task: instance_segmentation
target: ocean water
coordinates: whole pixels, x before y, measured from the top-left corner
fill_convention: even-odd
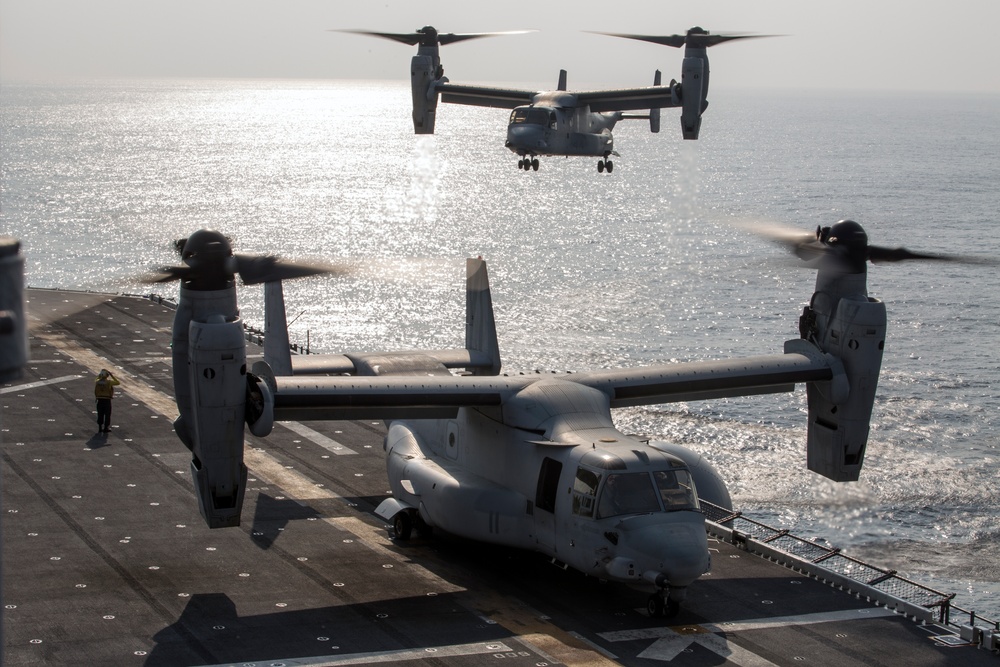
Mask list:
[[[733,223],[772,220],[809,230],[847,217],[863,223],[873,244],[996,257],[1000,172],[1000,97],[712,91],[699,142],[682,142],[676,112],[665,109],[661,134],[651,135],[643,122],[622,122],[616,131],[615,173],[598,174],[592,158],[543,158],[540,172],[523,173],[504,146],[506,111],[441,105],[434,137],[411,134],[408,85],[396,82],[171,80],[2,85],[0,98],[0,232],[23,239],[29,285],[143,293],[154,291],[136,280],[145,270],[177,262],[170,242],[204,226],[230,234],[238,251],[343,261],[355,268],[347,277],[307,279],[285,285],[292,337],[316,350],[341,351],[456,346],[464,332],[464,257],[481,255],[489,260],[505,370],[579,370],[776,352],[797,333],[797,317],[812,293],[814,274],[785,262],[778,249]],[[755,518],[828,543],[941,590],[957,593],[956,604],[1000,619],[1000,353],[1000,305],[996,267],[907,263],[870,268],[869,290],[888,305],[889,332],[864,473],[859,483],[834,484],[805,470],[803,393],[626,409],[615,413],[621,430],[682,443],[705,454],[728,480],[736,505]],[[262,288],[240,288],[243,319],[262,325]],[[176,286],[157,286],[155,292],[175,297]]]

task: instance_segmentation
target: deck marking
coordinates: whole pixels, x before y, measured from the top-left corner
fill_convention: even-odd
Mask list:
[[[656,640],[636,657],[661,661],[670,661],[691,645],[696,643],[730,661],[744,667],[771,667],[775,664],[752,652],[732,643],[718,633],[734,633],[744,631],[853,620],[858,620],[896,615],[893,611],[882,607],[845,610],[790,616],[685,626],[647,628],[632,630],[597,633],[604,641],[615,642],[649,639]]]
[[[295,658],[272,659],[244,662],[240,664],[252,664],[262,666],[280,664],[287,667],[333,667],[343,665],[354,665],[396,663],[406,661],[420,661],[438,658],[511,653],[513,649],[501,642],[489,642],[422,648],[424,649],[404,649],[387,651]],[[218,667],[235,663],[221,663],[217,665],[206,665],[202,667]]]
[[[336,455],[355,455],[357,452],[347,447],[341,443],[305,425],[295,421],[282,421],[278,423],[305,438]]]
[[[77,374],[64,376],[48,380],[39,381],[8,387],[0,388],[0,394],[5,394],[14,392],[28,390],[39,387],[58,383],[76,379],[84,378],[86,376]]]

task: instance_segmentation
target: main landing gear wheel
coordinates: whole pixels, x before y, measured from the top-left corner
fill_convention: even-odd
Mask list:
[[[599,161],[597,165],[597,169],[599,173],[603,173],[605,170],[610,174],[613,170],[613,161],[605,159]]]
[[[518,161],[518,168],[527,171],[531,170],[538,171],[540,164],[538,158],[523,158]]]
[[[407,511],[401,511],[394,517],[393,524],[393,534],[398,540],[405,541],[410,539],[413,527],[413,522]]]

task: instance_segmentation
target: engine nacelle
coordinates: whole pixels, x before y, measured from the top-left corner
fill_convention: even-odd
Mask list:
[[[440,66],[432,56],[418,54],[411,59],[411,88],[413,104],[413,118],[414,130],[416,134],[434,134],[436,108],[438,99],[438,95],[434,87],[435,82],[441,77]]]
[[[694,140],[698,139],[701,121],[701,115],[705,107],[705,96],[707,92],[704,87],[706,72],[706,59],[702,57],[688,56],[683,59],[681,88],[682,92],[682,109],[681,120],[683,139],[688,140]]]
[[[839,359],[846,376],[848,391],[833,391],[827,386],[809,384],[807,390],[809,417],[807,443],[807,463],[809,469],[835,481],[857,481],[862,468],[882,358],[887,327],[886,309],[882,302],[872,298],[860,299],[841,298],[834,304],[824,304],[822,295],[817,293],[813,306],[806,309],[804,319],[815,317],[819,322],[817,342],[825,352]]]
[[[189,325],[188,367],[192,402],[193,424],[189,424],[193,442],[191,467],[200,510],[210,528],[239,526],[248,470],[243,462],[245,404],[247,391],[245,343],[240,319],[228,322],[220,315],[214,315],[206,322],[191,321]]]

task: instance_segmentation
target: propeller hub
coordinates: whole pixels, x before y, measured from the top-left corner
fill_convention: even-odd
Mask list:
[[[852,249],[867,248],[868,244],[868,238],[866,232],[860,224],[851,220],[842,220],[829,227],[825,227],[818,230],[818,240],[828,245],[836,247],[847,247]]]
[[[214,230],[197,230],[185,241],[181,250],[182,260],[191,269],[182,277],[187,287],[198,290],[213,290],[224,289],[232,284],[237,268],[235,259],[230,242],[222,233]]]

